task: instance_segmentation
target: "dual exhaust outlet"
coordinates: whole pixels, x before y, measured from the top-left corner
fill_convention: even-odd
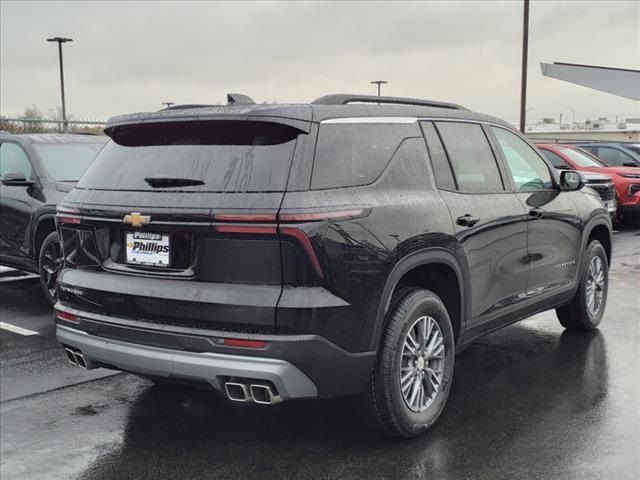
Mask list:
[[[68,361],[73,365],[84,369],[88,369],[87,363],[83,355],[79,350],[73,349],[69,347],[63,347],[66,354]]]
[[[236,402],[251,402],[264,405],[273,405],[282,402],[283,398],[279,395],[274,385],[269,382],[259,381],[250,381],[246,382],[238,381],[229,381],[224,384],[226,394],[229,399]]]

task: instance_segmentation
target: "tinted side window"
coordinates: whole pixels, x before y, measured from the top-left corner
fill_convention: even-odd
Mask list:
[[[459,191],[478,193],[504,191],[504,185],[494,156],[487,139],[481,126],[477,124],[448,122],[438,122],[436,126],[448,154],[455,176]]]
[[[633,162],[633,159],[622,151],[609,147],[598,147],[597,156],[605,163],[610,166],[623,166],[625,162]]]
[[[435,128],[431,122],[421,122],[421,126],[426,140],[437,186],[441,188],[456,190],[456,186],[451,167],[441,142]]]
[[[512,176],[518,190],[523,192],[554,188],[548,166],[536,152],[536,151],[518,136],[503,128],[491,127],[495,134]]]
[[[410,129],[410,125],[402,124],[333,123],[322,123],[319,129],[314,162],[311,185],[312,189],[334,188],[366,185],[375,181],[387,166],[395,151],[405,137],[415,136],[416,132]]]
[[[9,142],[3,142],[0,146],[0,176],[3,176],[7,173],[16,173],[20,172],[24,174],[25,178],[29,179],[31,175],[32,167],[27,155],[19,145]]]
[[[545,157],[555,168],[562,169],[572,169],[571,165],[570,165],[561,157],[555,153],[551,151],[544,149],[538,149]]]

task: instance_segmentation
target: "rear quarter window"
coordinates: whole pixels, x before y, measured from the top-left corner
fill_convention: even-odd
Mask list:
[[[311,182],[311,189],[324,189],[367,185],[373,183],[383,172],[401,143],[406,138],[418,135],[415,124],[372,123],[322,123],[319,129]]]

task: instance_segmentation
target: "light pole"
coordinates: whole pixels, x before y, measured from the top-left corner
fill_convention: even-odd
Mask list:
[[[172,106],[173,105],[175,105],[175,102],[162,102],[162,105],[165,105],[166,108],[168,108]]]
[[[575,110],[571,107],[567,107],[572,113],[572,123],[575,124]]]
[[[377,81],[372,81],[369,83],[373,84],[377,84],[377,96],[381,96],[381,86],[382,84],[386,84],[389,82],[382,80],[375,80]]]
[[[526,100],[527,78],[528,43],[529,15],[529,0],[524,0],[523,25],[522,57],[521,86],[520,118],[520,130],[523,134],[525,131],[526,115]]]
[[[47,39],[48,42],[58,42],[59,60],[60,79],[61,89],[62,111],[63,130],[65,133],[68,132],[68,126],[66,116],[65,94],[64,83],[63,59],[62,50],[62,44],[64,43],[73,41],[71,38],[57,37]]]

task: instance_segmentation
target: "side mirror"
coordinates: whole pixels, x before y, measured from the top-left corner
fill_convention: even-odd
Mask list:
[[[582,189],[584,185],[584,180],[582,176],[579,172],[572,170],[565,170],[560,173],[560,186],[563,191],[577,191]]]
[[[24,173],[20,172],[8,172],[1,176],[1,184],[9,186],[31,186],[34,182],[26,179]]]

